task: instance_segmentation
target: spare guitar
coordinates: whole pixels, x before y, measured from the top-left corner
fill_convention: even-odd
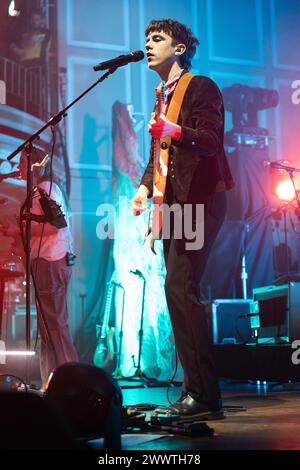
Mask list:
[[[103,317],[102,321],[100,325],[96,325],[97,329],[97,335],[98,341],[94,355],[93,360],[95,366],[102,368],[111,373],[112,373],[116,366],[116,361],[115,342],[114,333],[115,329],[113,326],[109,326],[109,322],[111,311],[114,289],[114,281],[116,281],[116,272],[114,271],[109,282],[107,284],[107,289],[105,305]]]

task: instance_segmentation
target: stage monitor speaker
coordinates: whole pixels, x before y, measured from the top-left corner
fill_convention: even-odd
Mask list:
[[[300,282],[292,282],[282,285],[271,285],[253,289],[253,298],[258,304],[257,308],[258,312],[257,316],[251,317],[251,326],[255,336],[257,343],[269,343],[292,342],[293,340],[300,339]]]
[[[91,365],[72,362],[59,366],[54,372],[49,384],[46,394],[47,399],[52,401],[66,419],[70,427],[75,433],[78,438],[89,439],[94,439],[104,436],[104,449],[121,449],[121,424],[122,392],[116,381],[108,374],[104,370]]]

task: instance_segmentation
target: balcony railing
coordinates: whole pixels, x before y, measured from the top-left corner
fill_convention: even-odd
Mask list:
[[[48,109],[49,104],[48,95],[49,97],[47,68],[45,65],[29,66],[23,66],[0,55],[0,80],[4,81],[6,85],[6,104],[19,109],[35,116],[43,120],[47,120],[52,110]]]

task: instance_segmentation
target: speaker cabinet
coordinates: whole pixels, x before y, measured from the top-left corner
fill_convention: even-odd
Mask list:
[[[300,282],[290,282],[290,283],[278,286],[276,285],[271,285],[253,289],[253,298],[257,305],[257,316],[251,317],[251,327],[258,343],[269,343],[292,342],[293,340],[300,339]]]

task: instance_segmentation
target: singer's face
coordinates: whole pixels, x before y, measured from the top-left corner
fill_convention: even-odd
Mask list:
[[[146,39],[146,44],[148,67],[153,70],[158,71],[161,66],[171,65],[176,61],[178,56],[174,55],[177,49],[177,45],[173,41],[172,37],[166,33],[162,31],[157,31],[149,33]]]

